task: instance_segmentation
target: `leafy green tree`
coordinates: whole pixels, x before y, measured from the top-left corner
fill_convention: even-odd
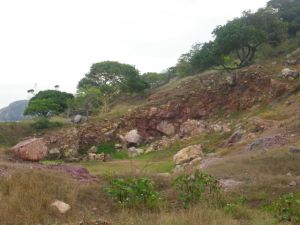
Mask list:
[[[142,91],[147,88],[148,88],[148,84],[142,80],[137,69],[133,66],[126,64],[122,64],[118,62],[108,61],[96,63],[91,66],[90,71],[83,79],[79,81],[78,88],[95,87],[99,88],[103,93],[118,92],[118,93],[123,92],[138,92]]]
[[[163,85],[168,82],[168,78],[165,74],[161,73],[150,72],[143,74],[142,77],[143,80],[150,85],[150,88],[156,88]]]
[[[44,90],[46,91],[41,91],[32,98],[30,100],[26,109],[24,113],[24,115],[29,115],[46,117],[59,114],[60,113],[64,112],[67,108],[68,107],[67,103],[69,99],[73,99],[73,95],[69,93],[57,91],[55,90]]]
[[[80,89],[74,99],[70,99],[68,103],[69,109],[68,107],[69,113],[70,114],[79,113],[83,113],[88,117],[94,109],[100,107],[103,103],[103,95],[99,88],[91,87],[84,89]]]
[[[193,46],[191,51],[190,52],[190,58],[189,60],[192,67],[195,72],[201,72],[210,68],[210,67],[220,65],[223,61],[221,56],[217,54],[217,49],[215,43],[216,42],[211,41],[211,42],[200,44],[199,43]]]
[[[268,2],[268,6],[278,10],[278,13],[280,17],[284,21],[288,22],[288,32],[290,36],[296,36],[297,32],[300,31],[300,1],[298,0],[272,0]]]
[[[212,32],[215,36],[215,42],[216,55],[220,57],[219,63],[225,68],[228,69],[238,68],[249,65],[253,62],[258,47],[264,43],[269,43],[274,45],[278,43],[283,39],[286,32],[286,24],[280,20],[280,18],[273,11],[262,9],[255,13],[244,12],[242,17],[234,19],[223,26],[219,26]],[[227,67],[225,63],[229,56],[235,57],[239,60],[234,67]]]

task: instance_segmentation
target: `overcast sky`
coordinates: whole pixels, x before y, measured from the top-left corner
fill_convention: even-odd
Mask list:
[[[211,31],[218,25],[223,24],[228,20],[240,15],[242,11],[248,9],[255,10],[266,5],[267,0],[126,0],[0,0],[0,108],[16,100],[28,98],[27,90],[33,88],[37,85],[38,90],[49,89],[53,88],[57,83],[61,90],[75,93],[77,82],[88,72],[92,63],[108,60],[112,60],[133,65],[142,72],[159,72],[175,64],[179,56],[188,51],[195,42],[205,42],[212,38]]]

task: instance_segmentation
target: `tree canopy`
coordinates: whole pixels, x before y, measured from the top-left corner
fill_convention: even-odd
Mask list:
[[[74,98],[72,94],[55,90],[44,90],[46,91],[41,91],[32,98],[31,98],[25,111],[24,114],[25,115],[40,116],[45,117],[62,113],[66,110],[68,106],[67,101]]]
[[[84,89],[88,87],[95,87],[100,89],[103,93],[116,92],[139,92],[147,88],[148,84],[140,78],[139,71],[135,67],[127,64],[122,64],[118,62],[110,61],[103,61],[105,62],[96,63],[91,66],[90,71],[84,78],[79,81],[78,85],[78,89]]]
[[[299,32],[300,30],[300,1],[298,0],[272,0],[268,2],[268,6],[278,10],[278,13],[280,17],[283,21],[288,22],[288,32],[290,36],[296,36],[297,32]]]

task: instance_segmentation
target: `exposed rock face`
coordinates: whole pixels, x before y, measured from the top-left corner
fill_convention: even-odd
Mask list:
[[[68,204],[64,202],[57,200],[55,200],[51,205],[51,207],[55,208],[55,209],[62,214],[64,214],[70,210],[71,208],[72,207]]]
[[[282,77],[288,79],[295,79],[299,77],[299,72],[296,70],[292,70],[288,68],[286,68],[282,70]]]
[[[248,150],[252,151],[254,150],[265,151],[271,148],[283,146],[286,144],[287,140],[287,139],[280,135],[270,135],[272,136],[268,136],[259,138],[248,146],[247,149]]]
[[[173,124],[167,122],[167,121],[164,121],[160,122],[157,126],[157,130],[168,136],[171,136],[175,134],[175,128]]]
[[[129,146],[138,146],[141,142],[142,138],[138,132],[139,131],[135,129],[130,131],[125,135],[125,140]]]
[[[226,80],[226,76],[221,76],[225,74],[216,73],[212,73],[200,76],[196,76],[187,80],[182,81],[176,88],[169,90],[161,90],[150,96],[148,101],[160,106],[155,107],[140,109],[131,117],[135,122],[135,126],[143,137],[151,137],[161,136],[161,132],[157,129],[162,121],[166,121],[167,124],[172,124],[176,128],[180,128],[185,121],[191,120],[181,128],[183,133],[201,132],[201,125],[197,125],[197,121],[205,120],[218,113],[222,109],[224,113],[235,111],[239,111],[247,109],[253,106],[259,101],[267,102],[287,92],[287,85],[278,81],[273,81],[268,73],[258,66],[252,66],[238,71],[234,82]],[[223,129],[218,125],[216,129]]]
[[[201,145],[194,145],[185,148],[179,151],[173,158],[174,161],[176,165],[181,165],[185,163],[188,163],[195,159],[202,159],[203,156],[202,147]]]
[[[29,161],[38,161],[43,159],[47,156],[48,150],[48,149],[43,139],[41,138],[33,138],[21,142],[12,148],[17,156],[24,160]]]

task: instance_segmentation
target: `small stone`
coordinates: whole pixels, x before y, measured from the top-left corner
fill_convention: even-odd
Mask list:
[[[290,153],[295,154],[300,154],[300,148],[294,146],[290,146],[288,150]]]
[[[51,207],[53,207],[57,209],[61,214],[64,214],[71,209],[71,206],[68,204],[64,202],[57,200],[55,200],[51,205]]]
[[[289,184],[289,186],[294,187],[298,184],[294,181],[291,181]]]

